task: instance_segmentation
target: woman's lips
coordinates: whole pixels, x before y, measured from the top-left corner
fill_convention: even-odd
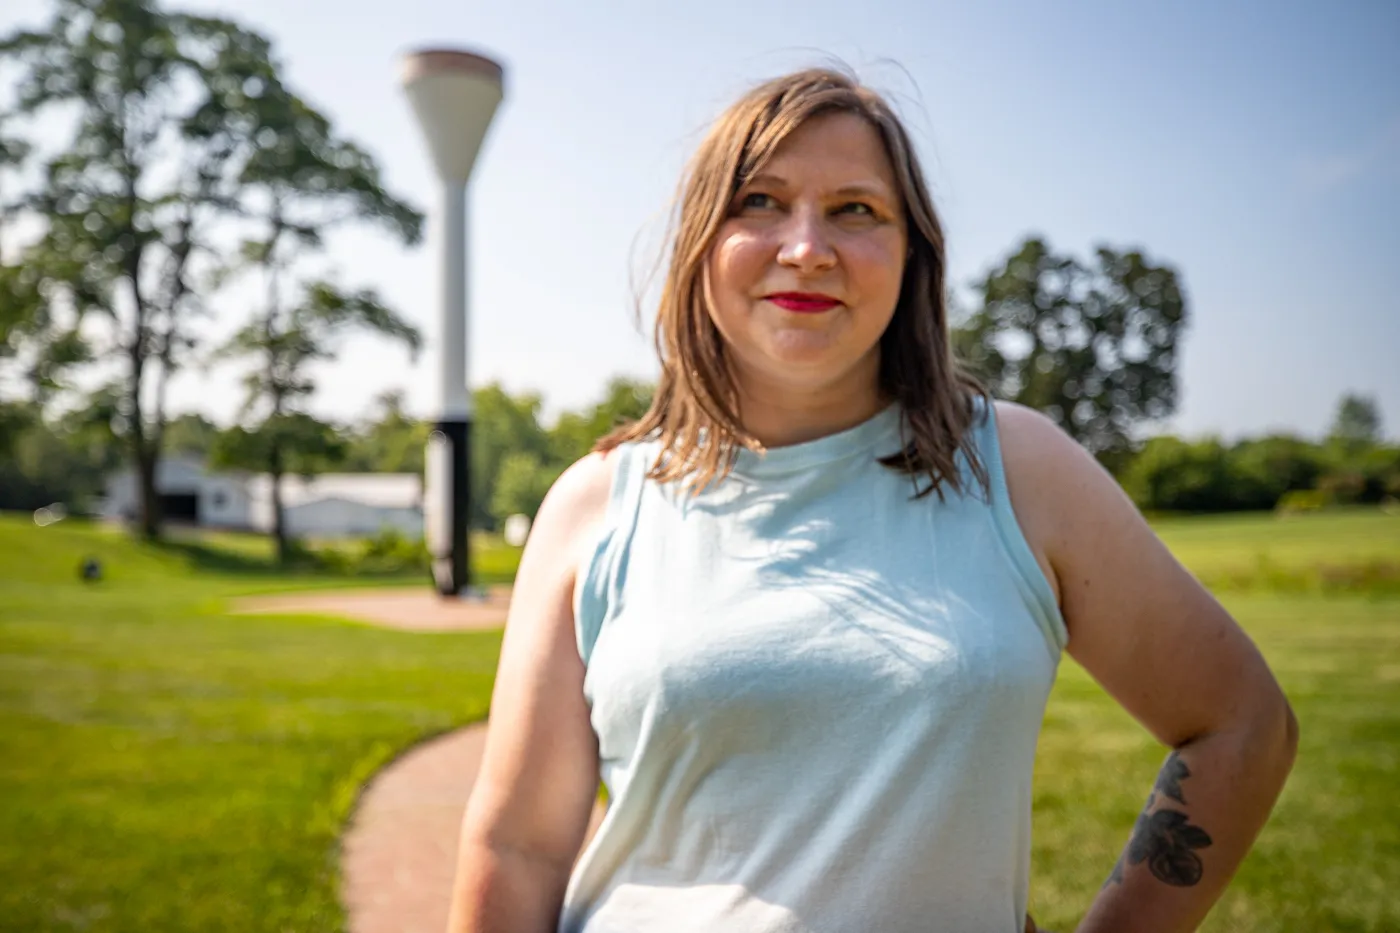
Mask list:
[[[788,311],[798,313],[818,313],[830,310],[841,303],[837,300],[825,295],[814,293],[785,292],[766,295],[766,300]]]

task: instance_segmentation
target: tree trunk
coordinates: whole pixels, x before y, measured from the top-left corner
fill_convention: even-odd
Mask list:
[[[273,487],[272,498],[274,517],[273,535],[276,545],[276,553],[279,566],[285,568],[291,563],[291,551],[285,524],[285,517],[280,488],[281,472],[274,472],[271,476]]]
[[[139,494],[139,529],[141,537],[148,541],[157,541],[161,534],[161,512],[159,494],[156,483],[157,458],[140,437],[135,437],[134,442]]]
[[[269,473],[271,481],[271,498],[273,513],[273,535],[275,543],[277,561],[280,567],[285,568],[291,563],[291,553],[286,528],[281,486],[283,472],[281,452],[275,442],[270,452],[269,465]]]
[[[141,537],[148,541],[159,540],[162,528],[160,501],[156,481],[159,453],[158,445],[147,437],[144,413],[140,397],[144,360],[134,351],[131,355],[132,373],[129,389],[130,407],[127,428],[128,444],[137,479],[138,505],[138,530]]]
[[[125,236],[131,240],[125,254],[123,270],[132,301],[133,324],[132,339],[128,349],[131,368],[128,390],[130,406],[128,429],[136,461],[140,498],[140,534],[145,540],[154,541],[161,536],[162,520],[156,476],[160,454],[161,437],[158,431],[152,436],[148,436],[146,418],[142,400],[146,362],[150,351],[149,310],[141,285],[141,277],[143,254],[142,239],[135,226],[141,204],[136,190],[138,171],[127,159],[125,163],[127,223]],[[124,122],[121,126],[121,151],[125,154],[127,142],[126,127]]]

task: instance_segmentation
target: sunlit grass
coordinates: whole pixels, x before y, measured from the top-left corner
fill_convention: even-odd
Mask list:
[[[1216,589],[1294,590],[1333,591],[1360,587],[1400,594],[1400,515],[1375,509],[1351,509],[1290,516],[1263,513],[1159,519],[1153,527],[1176,555],[1206,583]]]
[[[1302,726],[1298,762],[1277,808],[1255,848],[1203,930],[1236,933],[1284,931],[1400,931],[1400,900],[1393,892],[1400,875],[1400,820],[1394,819],[1394,790],[1400,769],[1400,599],[1296,597],[1239,595],[1225,597],[1226,605],[1257,642],[1291,699]],[[1091,681],[1083,669],[1066,659],[1051,698],[1037,762],[1032,910],[1043,926],[1071,931],[1109,874],[1166,753]]]
[[[423,738],[485,716],[499,643],[498,634],[407,634],[331,620],[223,615],[222,596],[279,582],[273,575],[194,575],[184,552],[137,547],[121,537],[69,522],[44,529],[0,519],[0,885],[0,930],[33,933],[52,930],[336,930],[343,922],[336,889],[337,838],[363,780],[400,751]],[[75,570],[86,554],[101,559],[107,578],[97,586],[80,583]]]
[[[273,570],[265,538],[203,538],[196,547],[143,547],[118,534],[69,520],[43,529],[11,516],[0,520],[0,867],[0,931],[330,931],[343,928],[336,893],[337,837],[363,780],[396,754],[429,735],[484,717],[499,643],[498,634],[412,635],[326,619],[224,615],[228,596],[276,589],[386,582]],[[1256,578],[1222,597],[1260,645],[1295,704],[1303,729],[1299,762],[1276,814],[1206,929],[1215,932],[1400,930],[1400,907],[1390,888],[1400,876],[1400,822],[1392,818],[1394,777],[1400,773],[1400,599],[1373,592],[1338,596],[1269,594]],[[1071,931],[1114,863],[1164,754],[1076,665],[1066,660],[1049,708],[1037,770],[1032,908],[1050,929]],[[1371,511],[1300,517],[1243,516],[1158,521],[1163,538],[1203,580],[1266,562],[1302,570],[1322,564],[1400,560],[1400,518]],[[479,582],[510,580],[520,552],[487,537],[473,540]],[[107,579],[83,585],[76,571],[86,555],[100,559]]]

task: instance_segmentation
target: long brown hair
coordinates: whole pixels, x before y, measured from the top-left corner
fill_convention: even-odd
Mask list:
[[[987,487],[987,472],[968,435],[981,398],[990,404],[986,391],[954,358],[948,333],[944,236],[911,142],[899,118],[881,95],[839,71],[815,67],[770,80],[752,89],[718,118],[694,154],[681,181],[669,260],[656,316],[655,343],[662,371],[650,409],[640,420],[617,429],[599,441],[594,450],[606,451],[628,441],[658,437],[662,449],[648,476],[661,482],[687,480],[697,491],[728,474],[741,447],[761,452],[763,446],[738,423],[737,392],[720,335],[709,314],[704,285],[705,263],[738,189],[770,159],[783,141],[806,121],[818,115],[841,112],[859,115],[876,128],[892,165],[905,212],[910,250],[893,319],[880,339],[879,388],[900,405],[907,430],[903,449],[880,460],[885,466],[928,482],[916,495],[943,494],[943,484],[963,492],[956,454],[962,450],[979,485]]]

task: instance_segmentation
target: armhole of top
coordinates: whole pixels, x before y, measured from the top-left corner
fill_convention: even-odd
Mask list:
[[[574,613],[576,644],[586,669],[605,620],[619,593],[625,576],[626,560],[642,489],[649,468],[644,445],[624,444],[613,449],[614,462],[608,500],[594,546],[586,551],[584,561],[580,566],[574,592]]]
[[[978,447],[989,482],[989,505],[997,536],[1011,565],[1021,594],[1041,629],[1053,656],[1058,656],[1068,643],[1068,631],[1051,587],[1026,538],[1012,505],[1002,457],[995,403],[989,402],[983,405],[978,427],[980,435]]]

